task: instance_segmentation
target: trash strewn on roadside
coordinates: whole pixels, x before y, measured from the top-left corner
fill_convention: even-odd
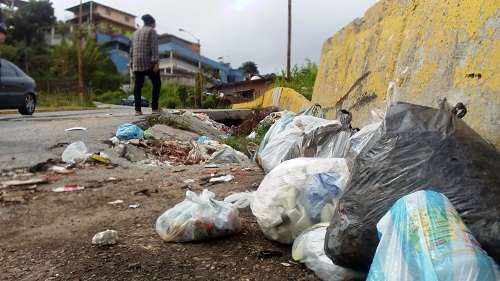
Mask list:
[[[107,230],[98,233],[94,235],[92,239],[92,243],[101,246],[116,244],[116,243],[118,239],[118,234],[116,230]]]
[[[215,194],[206,189],[199,195],[191,191],[186,191],[186,199],[169,209],[158,218],[156,222],[156,230],[160,237],[167,242],[184,242],[200,240],[228,235],[236,233],[241,230],[241,224],[238,210],[232,208],[230,203],[222,201],[215,200]]]

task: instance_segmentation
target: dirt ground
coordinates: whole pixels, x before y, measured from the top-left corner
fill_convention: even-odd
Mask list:
[[[243,229],[237,234],[199,242],[165,243],[155,231],[155,222],[160,215],[185,199],[186,191],[191,190],[198,194],[205,188],[217,194],[215,199],[221,200],[234,192],[255,191],[266,174],[255,164],[219,164],[217,168],[206,168],[202,165],[148,166],[129,161],[125,164],[111,168],[102,163],[93,163],[78,165],[72,174],[54,174],[50,168],[55,165],[65,165],[56,160],[45,171],[25,174],[17,170],[16,180],[49,178],[46,183],[11,186],[0,189],[0,280],[231,280],[320,280],[314,273],[291,258],[291,246],[270,241],[263,234],[249,207],[239,210]],[[97,246],[90,241],[96,233],[110,229],[118,231],[118,242],[109,246]],[[218,175],[231,174],[236,178],[230,182],[207,183],[210,172]],[[52,188],[73,184],[86,187],[84,189],[67,192],[53,192]],[[13,180],[12,175],[3,171],[0,182]],[[276,255],[263,255],[264,251],[275,251]],[[123,203],[109,204],[121,199]],[[138,204],[137,209],[129,206]],[[180,138],[181,134],[171,134]],[[192,138],[200,135],[188,135]]]

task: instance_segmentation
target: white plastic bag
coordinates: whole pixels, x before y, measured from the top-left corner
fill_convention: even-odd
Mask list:
[[[255,193],[254,198],[250,206],[263,233],[271,240],[290,245],[296,237],[303,231],[314,224],[322,222],[329,222],[333,214],[334,209],[349,176],[348,168],[343,158],[307,158],[301,157],[282,162],[266,175]],[[317,185],[319,181],[315,181],[314,177],[324,173],[331,174],[337,174],[337,179],[327,182],[330,187]]]
[[[186,199],[180,203],[169,209],[158,218],[156,222],[156,230],[162,239],[168,242],[185,242],[199,240],[228,235],[241,231],[241,223],[238,210],[233,208],[231,204],[226,202],[214,200],[215,194],[205,189],[199,196],[191,191],[186,191]]]
[[[265,147],[260,154],[262,167],[267,174],[279,164],[284,161],[291,148],[302,136],[319,128],[332,125],[340,125],[340,122],[336,120],[329,120],[312,116],[304,115],[300,115],[293,118],[292,122],[286,125],[285,129],[274,136]]]
[[[341,267],[336,265],[325,255],[324,246],[326,229],[330,223],[319,223],[307,229],[298,236],[293,243],[292,254],[293,259],[305,264],[310,269],[319,277],[323,280],[328,281],[359,280],[364,280],[366,277],[366,273],[361,272]]]
[[[380,239],[370,270],[367,280],[444,280],[451,281],[455,280],[468,281],[476,280],[486,281],[500,280],[498,265],[489,257],[466,226],[457,212],[446,196],[435,191],[421,190],[405,196],[398,200],[382,218],[377,225]]]
[[[72,164],[73,163],[80,162],[84,162],[89,154],[86,146],[82,141],[78,141],[72,143],[66,148],[62,154],[62,161]]]
[[[253,201],[255,192],[250,192],[246,191],[248,192],[244,192],[232,194],[223,199],[225,200],[224,201],[232,204],[233,208],[237,208],[239,209],[248,207],[251,203]]]

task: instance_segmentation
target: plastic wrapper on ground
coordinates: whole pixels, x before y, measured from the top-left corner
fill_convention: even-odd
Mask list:
[[[462,220],[453,206],[445,196],[435,191],[421,190],[405,196],[397,201],[382,218],[377,225],[380,240],[367,280],[372,281],[383,281],[387,280],[402,281],[418,280],[475,281],[491,281],[500,280],[500,273],[497,265],[481,247]]]
[[[320,278],[325,281],[363,280],[366,278],[366,273],[356,271],[344,268],[336,265],[325,255],[324,248],[324,244],[326,229],[329,223],[319,223],[307,229],[298,236],[293,243],[292,254],[293,259],[305,264],[310,269]]]
[[[325,242],[325,251],[335,264],[346,267],[365,271],[369,270],[378,242],[376,225],[398,199],[417,190],[432,190],[443,193],[449,199],[473,234],[489,255],[498,262],[500,258],[500,175],[500,155],[492,145],[486,141],[463,121],[450,112],[433,108],[404,103],[399,103],[389,107],[384,121],[356,158],[348,183],[329,226]]]
[[[287,244],[292,244],[294,239],[303,231],[314,224],[322,222],[329,222],[338,199],[344,187],[349,174],[345,160],[341,158],[296,158],[284,162],[280,164],[268,174],[264,178],[254,195],[254,198],[250,206],[263,233],[271,240]]]
[[[241,223],[238,210],[231,207],[231,203],[214,200],[215,194],[205,189],[200,196],[191,191],[186,191],[186,199],[180,203],[169,209],[158,218],[156,222],[156,230],[160,237],[167,242],[185,242],[201,240],[237,233],[241,230]]]

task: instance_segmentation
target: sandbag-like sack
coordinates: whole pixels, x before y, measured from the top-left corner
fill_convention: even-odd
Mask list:
[[[442,193],[449,199],[473,234],[489,255],[498,262],[500,261],[500,170],[500,155],[495,148],[453,113],[448,111],[406,103],[399,103],[389,107],[384,121],[357,156],[345,190],[339,202],[338,208],[332,218],[325,241],[325,251],[335,264],[354,269],[365,271],[369,270],[378,242],[376,224],[399,198],[418,190],[432,190]]]

